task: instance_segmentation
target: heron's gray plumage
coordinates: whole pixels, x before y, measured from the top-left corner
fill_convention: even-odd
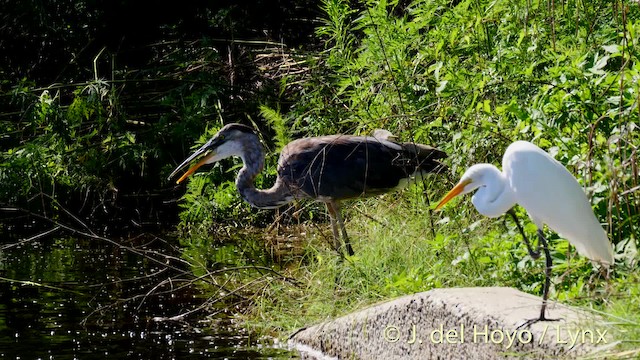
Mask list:
[[[254,206],[261,208],[276,208],[296,199],[309,198],[324,202],[329,209],[335,241],[339,237],[336,222],[340,225],[348,252],[352,253],[340,214],[340,200],[358,197],[376,195],[394,190],[404,183],[416,173],[440,173],[447,167],[437,160],[447,157],[446,153],[426,145],[391,141],[396,138],[387,131],[377,133],[383,135],[377,137],[342,135],[333,135],[298,139],[291,142],[282,149],[278,163],[276,183],[270,188],[262,190],[256,189],[254,183],[255,177],[262,171],[264,164],[264,150],[256,134],[249,127],[238,124],[230,124],[223,127],[215,136],[188,158],[171,173],[170,178],[198,156],[204,155],[203,159],[180,178],[180,182],[200,166],[231,156],[240,156],[244,164],[236,178],[236,186],[244,200]]]
[[[291,189],[294,194],[300,192],[303,197],[332,199],[337,200],[376,195],[387,192],[399,186],[402,181],[410,177],[417,171],[430,172],[440,172],[445,168],[438,160],[447,155],[436,149],[416,151],[411,143],[403,144],[370,137],[343,135],[331,135],[297,140],[290,143],[282,150],[278,166],[278,174]]]

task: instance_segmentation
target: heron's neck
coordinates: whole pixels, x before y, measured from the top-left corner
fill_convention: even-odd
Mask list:
[[[269,189],[261,190],[256,189],[254,183],[255,177],[263,170],[265,157],[263,148],[257,137],[254,138],[250,141],[244,143],[243,150],[241,156],[243,162],[243,166],[239,172],[236,181],[236,186],[243,199],[253,206],[260,208],[276,208],[292,200],[290,192],[286,185],[278,178],[274,186]]]
[[[489,217],[497,217],[502,215],[516,204],[515,196],[505,176],[499,169],[491,164],[484,169],[482,179],[479,187],[472,198],[472,202],[478,211],[483,215]]]

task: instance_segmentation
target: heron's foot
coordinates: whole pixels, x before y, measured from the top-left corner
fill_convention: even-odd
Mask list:
[[[526,321],[522,324],[517,327],[516,330],[520,330],[520,329],[529,327],[534,324],[538,322],[553,322],[563,320],[560,318],[556,318],[552,319],[548,318],[544,315],[539,316],[541,317],[530,319]]]

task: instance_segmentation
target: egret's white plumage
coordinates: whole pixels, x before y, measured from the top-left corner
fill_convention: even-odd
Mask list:
[[[535,145],[525,141],[516,141],[508,147],[503,158],[503,167],[505,176],[514,195],[516,202],[525,208],[533,221],[539,229],[543,229],[543,223],[574,245],[580,254],[594,261],[609,265],[613,264],[613,250],[605,232],[597,219],[583,190],[578,182],[565,167],[547,153]]]
[[[472,203],[481,214],[490,217],[496,217],[508,212],[516,203],[525,208],[538,229],[539,244],[543,245],[547,264],[545,273],[546,279],[543,294],[543,302],[540,318],[533,321],[546,320],[545,311],[550,283],[551,258],[543,234],[544,223],[574,245],[579,253],[595,262],[608,266],[614,263],[613,249],[604,230],[597,219],[581,186],[565,167],[546,152],[535,145],[525,141],[516,141],[507,148],[503,157],[503,171],[490,164],[477,164],[472,166],[464,173],[459,182],[441,201],[435,209],[438,209],[455,196],[477,190],[472,198]],[[537,258],[540,253],[531,249],[528,240],[524,238],[531,255]]]
[[[604,230],[596,218],[588,200],[579,183],[565,167],[543,150],[531,143],[524,141],[516,141],[508,147],[503,157],[503,171],[490,164],[476,164],[469,168],[463,175],[457,186],[437,205],[438,209],[456,195],[469,193],[477,189],[472,199],[475,208],[482,214],[489,217],[496,217],[503,214],[517,203],[525,208],[535,224],[542,230],[544,223],[575,246],[579,253],[594,261],[607,265],[613,264],[613,250]]]

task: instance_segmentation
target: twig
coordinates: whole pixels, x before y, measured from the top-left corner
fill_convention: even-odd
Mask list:
[[[37,240],[41,238],[49,235],[61,229],[61,228],[62,227],[58,226],[53,227],[53,228],[38,234],[26,239],[21,240],[16,243],[8,244],[1,246],[0,245],[0,250],[4,250],[8,249],[25,244],[26,243]]]
[[[60,291],[69,292],[82,295],[83,293],[76,291],[59,287],[49,285],[35,282],[31,281],[19,280],[2,277],[0,277],[0,280],[12,283],[17,283],[28,286],[33,286],[40,287],[48,289]]]
[[[55,220],[48,217],[31,211],[26,209],[11,207],[0,208],[3,211],[12,211],[21,212],[39,219],[47,221],[55,225],[72,233],[72,234],[94,239],[101,240],[140,256],[142,256],[154,262],[177,271],[181,271],[183,270],[169,264],[165,261],[146,255],[144,250],[139,250],[132,247],[123,245],[113,240],[96,234],[91,231],[87,232],[79,230],[73,227]],[[162,254],[165,260],[169,258]],[[184,264],[188,262],[183,260]]]
[[[640,190],[640,186],[636,186],[636,187],[626,190],[620,194],[621,196],[629,194],[637,191]]]

